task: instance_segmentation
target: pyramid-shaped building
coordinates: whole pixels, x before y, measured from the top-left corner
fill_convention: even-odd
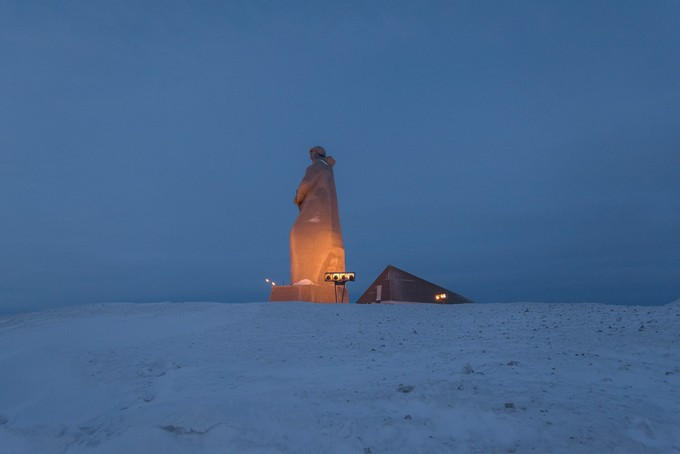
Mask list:
[[[413,275],[389,264],[379,276],[358,299],[356,304],[366,304],[386,302],[403,302],[449,304],[471,303],[474,302],[456,293]]]

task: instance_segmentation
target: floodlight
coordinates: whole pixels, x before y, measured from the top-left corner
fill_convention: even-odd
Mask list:
[[[343,271],[341,272],[328,272],[324,273],[324,280],[327,282],[333,282],[335,287],[335,295],[336,303],[338,302],[337,287],[340,286],[342,287],[342,291],[341,302],[344,302],[345,288],[346,282],[351,282],[355,281],[355,272],[350,272]]]
[[[349,281],[355,281],[355,272],[346,272],[326,272],[324,275],[324,279],[326,282],[330,282],[343,283]]]

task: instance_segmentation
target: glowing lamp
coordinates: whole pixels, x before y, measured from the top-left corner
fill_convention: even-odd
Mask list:
[[[333,282],[335,287],[335,296],[336,304],[338,301],[338,286],[342,287],[342,295],[339,301],[344,301],[345,289],[345,285],[347,281],[351,282],[355,281],[355,273],[343,271],[344,272],[328,272],[324,273],[324,280],[327,282]]]
[[[324,280],[327,282],[343,283],[349,281],[355,281],[355,272],[325,272],[324,275]]]
[[[446,293],[442,293],[440,294],[436,294],[435,296],[435,300],[438,302],[443,302],[447,299],[447,295]]]

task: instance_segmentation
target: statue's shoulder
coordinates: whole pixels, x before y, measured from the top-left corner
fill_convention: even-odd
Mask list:
[[[318,159],[314,161],[310,167],[316,166],[323,169],[327,170],[331,170],[334,165],[335,165],[336,161],[331,157],[329,156],[323,159]]]
[[[308,168],[308,170],[313,171],[323,171],[330,170],[332,166],[328,163],[320,159],[318,159],[313,162]]]

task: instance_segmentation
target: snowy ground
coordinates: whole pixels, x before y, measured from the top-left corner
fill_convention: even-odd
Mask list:
[[[369,305],[319,305],[300,303],[225,304],[221,303],[95,305],[0,318],[0,449],[1,453],[256,452],[357,452],[362,453],[411,452],[680,452],[680,303],[654,307],[630,307],[582,304]]]

